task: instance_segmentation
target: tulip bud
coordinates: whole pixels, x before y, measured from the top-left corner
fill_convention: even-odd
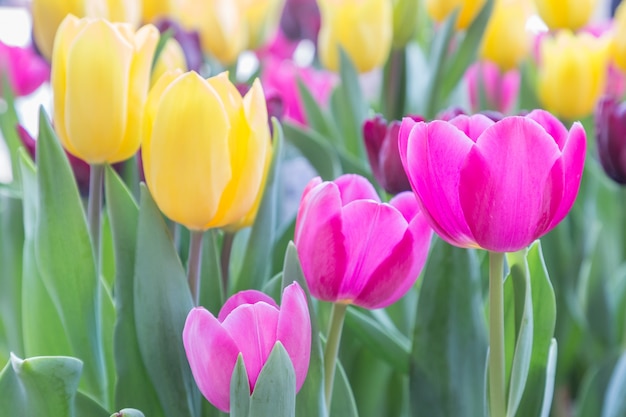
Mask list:
[[[277,306],[273,299],[261,292],[254,290],[249,290],[238,293],[229,298],[221,309],[217,318],[213,314],[201,307],[194,308],[188,315],[183,331],[183,342],[192,373],[200,391],[210,403],[223,412],[230,412],[230,383],[238,355],[242,355],[250,385],[250,393],[253,393],[258,377],[277,341],[282,343],[294,367],[296,380],[296,392],[300,390],[306,377],[310,358],[311,340],[311,325],[306,297],[301,287],[295,282],[284,289],[281,306]]]
[[[554,30],[559,29],[565,29],[576,30],[584,26],[591,18],[596,8],[597,0],[535,0],[535,4],[539,15],[549,28]]]
[[[517,69],[513,69],[507,72],[502,71],[496,64],[488,61],[482,61],[472,64],[468,69],[465,76],[467,84],[470,104],[473,112],[478,112],[481,108],[481,104],[487,105],[487,109],[491,109],[501,113],[510,113],[516,103],[520,85],[520,74]],[[481,103],[481,94],[484,99],[484,103]]]
[[[280,28],[287,38],[291,40],[295,40],[308,39],[316,43],[321,24],[320,11],[316,0],[286,0],[280,22]]]
[[[5,76],[13,92],[16,96],[24,96],[30,94],[34,91],[43,83],[49,79],[50,73],[50,65],[44,60],[30,47],[25,48],[7,45],[0,41],[0,96],[3,96],[3,85]]]
[[[485,4],[486,0],[426,0],[426,10],[431,18],[437,22],[442,22],[451,15],[453,11],[460,8],[456,23],[457,30],[466,29],[472,22]]]
[[[369,161],[375,178],[380,185],[390,194],[397,194],[403,191],[410,191],[411,189],[409,182],[401,162],[398,147],[398,136],[400,125],[400,121],[393,121],[388,125],[382,116],[378,115],[376,117],[366,120],[363,125],[363,135]],[[418,121],[422,121],[425,119],[413,115],[412,119]]]
[[[358,71],[362,73],[370,71],[384,63],[389,53],[393,34],[392,29],[393,21],[391,0],[368,0],[356,2],[352,0],[318,0],[321,12],[321,28],[318,39],[319,54],[322,64],[330,70],[335,71],[339,70],[339,49],[342,48],[350,58]]]
[[[149,84],[150,71],[158,37],[158,29],[148,24],[135,33],[128,24],[112,23],[102,19],[77,18],[70,15],[61,23],[55,42],[51,80],[54,98],[54,124],[62,144],[70,153],[91,164],[115,163],[129,158],[139,150],[141,121]]]
[[[164,18],[175,15],[177,9],[178,3],[181,3],[181,0],[142,0],[142,18],[143,22],[153,22],[158,19]]]
[[[626,102],[618,103],[617,99],[611,96],[605,96],[599,100],[595,116],[595,128],[598,152],[600,161],[604,170],[609,177],[618,183],[624,185],[626,184]]]

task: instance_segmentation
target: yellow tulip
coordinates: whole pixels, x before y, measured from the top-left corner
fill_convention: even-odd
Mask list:
[[[69,14],[59,27],[54,47],[51,78],[54,100],[54,121],[56,130],[63,145],[70,153],[92,164],[112,163],[128,159],[138,150],[140,143],[140,131],[143,108],[146,99],[153,56],[159,36],[157,29],[149,24],[135,33],[129,24],[111,23],[102,19],[78,18]]]
[[[181,69],[183,72],[188,70],[185,56],[182,48],[177,40],[175,38],[168,39],[157,60],[152,70],[151,79],[151,85],[152,87],[162,75],[168,71],[176,69]]]
[[[581,28],[590,20],[597,5],[597,0],[535,0],[537,10],[539,15],[550,29],[568,29],[575,30]]]
[[[144,22],[151,22],[156,20],[162,17],[168,17],[174,15],[176,12],[178,3],[180,3],[180,0],[143,0],[142,5],[142,16]]]
[[[626,72],[626,3],[621,3],[616,11],[614,19],[614,30],[612,38],[612,55],[613,61],[622,72]]]
[[[240,9],[243,14],[248,31],[247,49],[255,49],[264,44],[270,36],[274,34],[278,25],[282,9],[284,5],[284,0],[238,0]]]
[[[584,32],[575,35],[568,30],[561,30],[552,38],[547,37],[542,41],[540,63],[538,75],[538,92],[539,98],[547,110],[570,120],[581,118],[591,114],[599,97],[603,92],[605,87],[610,45],[608,36],[596,37]]]
[[[157,82],[149,94],[144,122],[142,152],[146,182],[155,201],[166,216],[192,230],[205,230],[209,228],[229,226],[242,222],[254,208],[266,177],[268,160],[271,156],[271,143],[264,94],[260,83],[257,79],[248,93],[242,98],[235,86],[230,82],[226,73],[205,80],[194,72],[181,73],[167,72]]]
[[[323,65],[334,71],[339,70],[339,47],[343,48],[359,72],[367,72],[382,65],[388,56],[391,45],[393,33],[392,28],[393,21],[391,0],[318,0],[321,16],[321,26],[318,38],[318,45],[320,58]]]
[[[532,10],[527,0],[498,0],[494,8],[484,35],[480,52],[481,58],[494,62],[502,69],[507,71],[517,67],[523,59],[527,58],[530,48],[530,39],[529,32],[526,31],[526,23],[531,14]]]
[[[456,9],[460,9],[457,19],[456,28],[459,30],[467,28],[472,22],[485,4],[486,0],[426,0],[426,8],[427,12],[432,19],[437,22],[442,22],[452,14]]]

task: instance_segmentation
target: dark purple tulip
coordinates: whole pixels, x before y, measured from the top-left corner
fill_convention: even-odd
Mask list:
[[[365,121],[362,128],[365,145],[369,161],[376,181],[390,194],[397,194],[403,191],[410,191],[411,187],[401,162],[398,146],[398,135],[401,123],[398,121],[392,121],[389,125],[381,115],[377,115],[373,118]],[[408,116],[417,121],[423,121],[424,119],[418,116]]]
[[[161,33],[171,30],[172,32],[172,36],[180,45],[182,49],[189,69],[198,72],[203,62],[203,57],[199,35],[196,31],[192,31],[184,29],[176,21],[169,19],[162,19],[154,23]]]
[[[307,39],[316,42],[321,23],[320,12],[316,0],[286,0],[280,22],[280,26],[286,37],[292,40],[298,40]]]
[[[607,175],[619,184],[626,184],[626,102],[618,102],[617,99],[611,96],[604,96],[599,101],[596,109],[595,118],[595,126],[597,146],[600,161]]]

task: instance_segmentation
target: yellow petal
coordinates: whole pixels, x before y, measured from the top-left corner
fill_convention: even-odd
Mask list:
[[[171,38],[166,42],[165,46],[161,52],[157,61],[152,71],[151,80],[152,85],[167,71],[179,68],[183,71],[187,71],[188,70],[183,49],[175,38]]]
[[[70,14],[77,16],[83,16],[85,12],[84,0],[33,0],[31,8],[33,23],[33,34],[36,45],[43,56],[50,60],[52,56],[55,36],[57,29],[66,16]]]
[[[528,54],[530,49],[530,33],[526,31],[526,23],[531,14],[532,10],[526,0],[497,0],[492,15],[489,20],[483,39],[480,54],[482,58],[497,63],[502,70],[507,71],[517,67]]]
[[[431,18],[437,22],[441,22],[450,16],[455,9],[460,8],[456,24],[457,30],[466,29],[472,22],[485,4],[486,0],[426,0],[426,10]]]
[[[189,72],[177,78],[164,92],[158,105],[147,156],[150,160],[149,165],[148,185],[157,204],[165,215],[193,230],[204,230],[215,214],[222,194],[231,177],[230,157],[228,148],[229,122],[221,100],[213,88],[195,72]]]
[[[597,0],[535,0],[538,12],[540,16],[550,29],[568,29],[575,30],[584,26],[591,18],[595,10],[597,4]]]

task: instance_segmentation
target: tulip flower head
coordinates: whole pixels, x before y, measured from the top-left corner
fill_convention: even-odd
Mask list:
[[[501,113],[510,113],[514,107],[517,99],[521,79],[520,72],[516,69],[504,72],[494,63],[487,61],[480,61],[471,65],[468,69],[465,76],[467,84],[471,108],[475,112],[481,110],[480,96],[484,94],[485,105],[490,109],[494,110]]]
[[[304,190],[296,221],[295,242],[305,278],[312,295],[321,300],[337,303],[352,304],[369,309],[384,308],[401,298],[415,283],[425,262],[429,248],[432,232],[419,208],[414,195],[410,192],[400,193],[388,203],[381,203],[372,185],[363,177],[347,173],[332,182],[322,182],[320,178],[312,179]]]
[[[156,203],[166,216],[192,230],[201,230],[238,224],[254,211],[263,189],[272,153],[265,98],[260,82],[256,80],[247,94],[243,98],[225,73],[206,79],[193,72],[167,72],[160,78],[152,89],[147,102],[143,131],[142,155],[146,182]]]
[[[3,95],[3,87],[4,77],[6,76],[13,92],[17,96],[24,96],[30,94],[34,91],[43,83],[49,79],[50,75],[50,66],[45,60],[35,53],[32,47],[20,47],[7,45],[0,41],[0,96]]]
[[[595,127],[597,147],[600,161],[603,168],[607,175],[619,184],[626,185],[626,102],[618,102],[614,97],[606,96],[599,101],[596,111],[595,120]]]
[[[183,332],[183,341],[188,360],[195,380],[201,392],[209,402],[222,411],[228,412],[230,408],[230,383],[238,355],[242,355],[250,385],[250,394],[254,391],[258,377],[277,341],[282,343],[294,367],[296,379],[296,393],[302,387],[308,371],[311,345],[311,323],[305,294],[301,287],[295,282],[285,288],[280,308],[267,294],[254,290],[248,290],[235,294],[224,304],[217,317],[202,307],[194,308],[188,315]]]
[[[426,10],[431,18],[436,22],[442,22],[451,15],[453,11],[460,8],[456,23],[456,27],[458,30],[465,29],[470,25],[485,4],[486,0],[426,0]]]
[[[70,153],[91,164],[114,163],[130,158],[139,148],[143,109],[148,91],[151,65],[158,38],[158,31],[153,25],[147,25],[135,32],[128,24],[109,22],[103,19],[77,18],[70,15],[61,24],[56,38],[52,63],[51,81],[54,98],[54,124],[62,144]]]
[[[535,0],[535,4],[539,15],[550,29],[565,29],[576,30],[584,26],[591,18],[596,8],[597,0]]]
[[[482,115],[458,116],[450,121],[416,122],[407,118],[403,120],[399,140],[400,154],[410,182],[428,222],[439,236],[450,244],[467,248],[480,248],[496,252],[511,252],[520,250],[550,231],[566,216],[573,204],[579,189],[584,164],[586,147],[586,135],[581,123],[574,123],[569,131],[551,114],[542,110],[535,110],[525,116],[511,116],[495,122]]]

